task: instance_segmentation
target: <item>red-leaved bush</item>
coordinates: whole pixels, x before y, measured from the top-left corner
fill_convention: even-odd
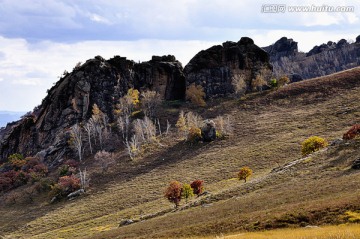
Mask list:
[[[360,124],[356,124],[354,125],[343,135],[343,139],[346,140],[354,139],[355,137],[360,136]]]
[[[203,185],[204,181],[202,180],[196,180],[192,182],[191,185],[190,185],[193,190],[194,194],[196,194],[198,196],[203,193],[204,187]]]
[[[171,202],[175,204],[175,207],[178,207],[179,204],[181,199],[182,185],[180,182],[176,181],[172,181],[169,186],[166,190],[165,193],[165,197]]]
[[[80,189],[80,179],[73,175],[69,176],[64,176],[59,178],[58,184],[61,189],[64,193],[69,193],[77,190]]]

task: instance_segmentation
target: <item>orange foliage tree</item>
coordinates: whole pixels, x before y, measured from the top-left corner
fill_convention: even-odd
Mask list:
[[[343,135],[343,139],[346,140],[354,139],[355,137],[360,136],[360,124],[356,124],[354,125]]]
[[[196,180],[192,182],[191,185],[190,185],[193,190],[194,194],[197,194],[195,195],[199,196],[203,193],[204,189],[204,185],[203,187],[204,181],[202,180]]]
[[[176,208],[178,207],[182,197],[182,185],[180,182],[176,181],[172,181],[168,187],[165,191],[165,196],[170,202],[174,203]]]

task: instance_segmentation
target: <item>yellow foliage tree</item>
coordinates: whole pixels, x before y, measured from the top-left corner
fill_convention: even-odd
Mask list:
[[[238,179],[240,180],[244,180],[245,183],[247,179],[247,178],[251,176],[253,172],[250,168],[245,166],[246,167],[242,167],[238,173]]]
[[[181,111],[179,115],[179,117],[177,121],[176,126],[180,135],[182,135],[184,138],[187,134],[188,128],[187,129],[186,119],[183,111]]]
[[[206,103],[204,99],[206,95],[202,86],[200,85],[196,85],[193,83],[187,88],[186,95],[186,99],[191,101],[191,102],[197,106],[201,106],[202,107],[206,106]]]
[[[138,90],[136,89],[131,88],[130,90],[129,88],[127,95],[128,93],[128,96],[132,99],[132,103],[135,107],[136,106],[140,103],[139,96],[140,95]]]
[[[316,136],[312,136],[302,142],[302,155],[305,156],[309,154],[319,150],[328,146],[328,142],[324,139],[320,137]]]

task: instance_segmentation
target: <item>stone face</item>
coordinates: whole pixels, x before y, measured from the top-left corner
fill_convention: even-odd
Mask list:
[[[160,56],[153,56],[152,60],[135,65],[134,70],[135,74],[134,76],[135,88],[145,88],[157,91],[166,100],[183,100],[185,97],[186,84],[185,77],[183,73],[183,69],[181,63],[175,59],[173,55],[158,57]]]
[[[264,50],[270,54],[271,61],[277,60],[282,57],[287,56],[295,56],[298,51],[298,43],[293,40],[294,39],[289,39],[285,37],[282,37],[272,45],[265,47],[263,47]]]
[[[234,92],[234,88],[232,84],[233,79],[237,78],[241,75],[245,75],[248,77],[245,79],[248,92],[250,90],[252,81],[261,69],[273,69],[269,62],[269,55],[259,47],[255,45],[252,39],[244,37],[238,42],[226,42],[221,45],[214,46],[206,50],[200,52],[192,58],[190,62],[185,66],[184,71],[188,85],[194,83],[203,87],[207,98],[224,96]]]
[[[114,120],[114,109],[119,99],[127,93],[128,89],[134,87],[140,90],[150,89],[158,91],[165,100],[185,99],[186,84],[181,63],[176,60],[174,56],[153,57],[149,62],[137,63],[118,56],[107,61],[98,56],[89,60],[81,66],[75,68],[72,73],[68,73],[51,88],[39,107],[32,114],[17,122],[9,125],[0,132],[0,162],[5,161],[9,155],[16,152],[28,156],[32,156],[38,153],[46,162],[57,160],[69,151],[67,144],[69,137],[69,128],[77,122],[83,122],[91,117],[92,106],[96,104],[109,118],[110,123]]]

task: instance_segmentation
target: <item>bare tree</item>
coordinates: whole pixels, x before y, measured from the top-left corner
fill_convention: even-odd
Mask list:
[[[202,117],[197,114],[190,111],[185,115],[186,120],[186,124],[188,127],[189,128],[202,128],[204,124]]]
[[[171,127],[171,126],[168,120],[167,121],[167,125],[165,135],[167,136]]]
[[[227,136],[232,135],[233,131],[233,126],[229,115],[224,116],[219,116],[214,119],[214,120],[216,127],[217,131],[223,136]]]
[[[71,127],[71,137],[72,145],[77,152],[78,154],[79,160],[82,161],[83,146],[82,135],[81,127],[77,124],[76,124]]]
[[[232,79],[232,84],[234,88],[235,95],[239,97],[240,96],[244,94],[246,90],[246,78],[245,74],[240,74],[238,75],[234,75]]]
[[[147,139],[145,139],[145,134],[142,120],[140,119],[138,119],[133,122],[133,127],[134,133],[139,142],[143,142]]]
[[[150,142],[151,141],[155,138],[156,134],[156,127],[155,125],[149,117],[144,117],[144,121],[143,119],[142,122],[144,130],[146,141]]]
[[[161,102],[161,96],[155,91],[144,91],[146,92],[142,92],[141,97],[142,97],[141,102],[143,110],[146,116],[150,117],[150,118],[154,117],[159,106]]]
[[[139,154],[140,150],[140,144],[136,136],[137,135],[133,135],[130,142],[127,139],[125,143],[129,156],[133,161],[138,154]]]
[[[85,127],[83,127],[87,134],[88,141],[90,150],[90,153],[93,154],[92,144],[91,142],[91,138],[94,133],[94,128],[92,123],[91,122],[87,122],[84,126]]]
[[[87,187],[88,188],[89,187],[90,179],[91,178],[88,178],[86,167],[82,172],[80,168],[79,170],[80,182],[81,190],[82,188],[85,192]]]
[[[103,172],[106,172],[108,170],[109,166],[115,162],[114,159],[113,154],[103,150],[102,151],[98,151],[95,155],[95,159],[99,164],[102,169]]]

